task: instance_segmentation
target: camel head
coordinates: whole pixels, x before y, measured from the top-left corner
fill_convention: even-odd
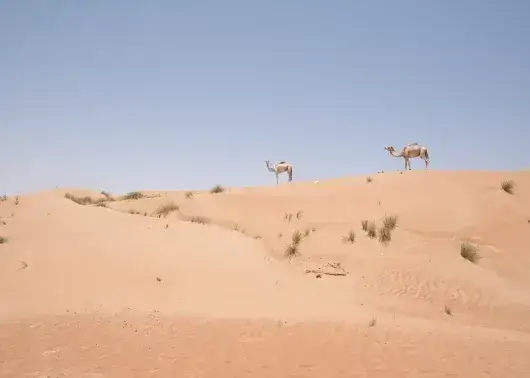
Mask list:
[[[390,152],[394,152],[395,150],[393,146],[388,146],[384,148],[386,150]]]

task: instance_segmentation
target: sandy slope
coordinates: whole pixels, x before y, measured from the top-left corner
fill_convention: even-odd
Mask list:
[[[370,183],[363,177],[256,188],[230,188],[223,194],[197,192],[188,200],[183,192],[144,192],[146,199],[107,202],[107,207],[83,206],[64,198],[64,193],[104,198],[97,192],[62,189],[21,197],[17,205],[12,197],[0,204],[0,236],[9,238],[0,248],[0,376],[44,375],[99,376],[247,376],[342,376],[479,376],[526,376],[530,366],[525,350],[530,350],[530,172],[414,172],[374,174]],[[398,224],[387,247],[367,237],[360,227],[363,219],[376,221],[379,226],[384,215],[398,215]],[[295,230],[308,233],[300,245],[300,255],[290,261],[283,254]],[[459,256],[462,239],[478,245],[481,258],[475,265]],[[303,272],[339,262],[347,276],[317,275]],[[180,206],[180,210],[159,218],[154,214],[159,207],[172,201]],[[511,179],[516,183],[513,196],[500,190],[500,181]],[[342,238],[352,229],[356,234],[355,243],[345,243]],[[187,221],[199,215],[210,223],[203,225]]]

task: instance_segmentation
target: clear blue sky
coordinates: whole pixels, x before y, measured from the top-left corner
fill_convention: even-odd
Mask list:
[[[134,1],[130,0],[52,1],[0,0],[0,192],[11,194],[59,187],[86,187],[121,192],[139,189],[200,189],[214,186],[275,185],[274,175],[266,171],[264,160],[288,160],[294,164],[294,180],[309,180],[401,169],[404,161],[390,157],[383,146],[420,142],[430,147],[431,169],[519,169],[529,167],[526,149],[530,139],[530,1],[490,0],[344,0]],[[413,169],[423,169],[423,161],[412,160]]]

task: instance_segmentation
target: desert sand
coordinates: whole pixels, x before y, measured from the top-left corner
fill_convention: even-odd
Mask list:
[[[143,191],[140,199],[126,199],[112,192],[110,200],[98,190],[58,189],[3,200],[0,204],[0,338],[0,377],[11,377],[381,377],[530,377],[530,171],[490,172],[416,170],[359,177],[275,185],[265,187],[227,188],[221,194],[204,191]],[[395,228],[387,227],[390,240],[378,240],[384,217],[395,217]],[[464,241],[478,254],[474,262],[460,255]],[[363,220],[376,223],[377,235],[372,239],[361,225]],[[297,230],[302,236],[291,256],[284,255]],[[511,194],[501,189],[501,182],[511,180],[515,184]],[[163,205],[176,204],[179,208],[164,214]],[[75,203],[87,195],[90,203]]]

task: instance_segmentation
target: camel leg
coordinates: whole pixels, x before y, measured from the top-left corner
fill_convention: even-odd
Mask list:
[[[424,159],[425,161],[425,170],[427,170],[430,162],[429,159]]]
[[[276,173],[277,184],[279,184],[279,180],[278,176],[279,176],[277,172]]]

